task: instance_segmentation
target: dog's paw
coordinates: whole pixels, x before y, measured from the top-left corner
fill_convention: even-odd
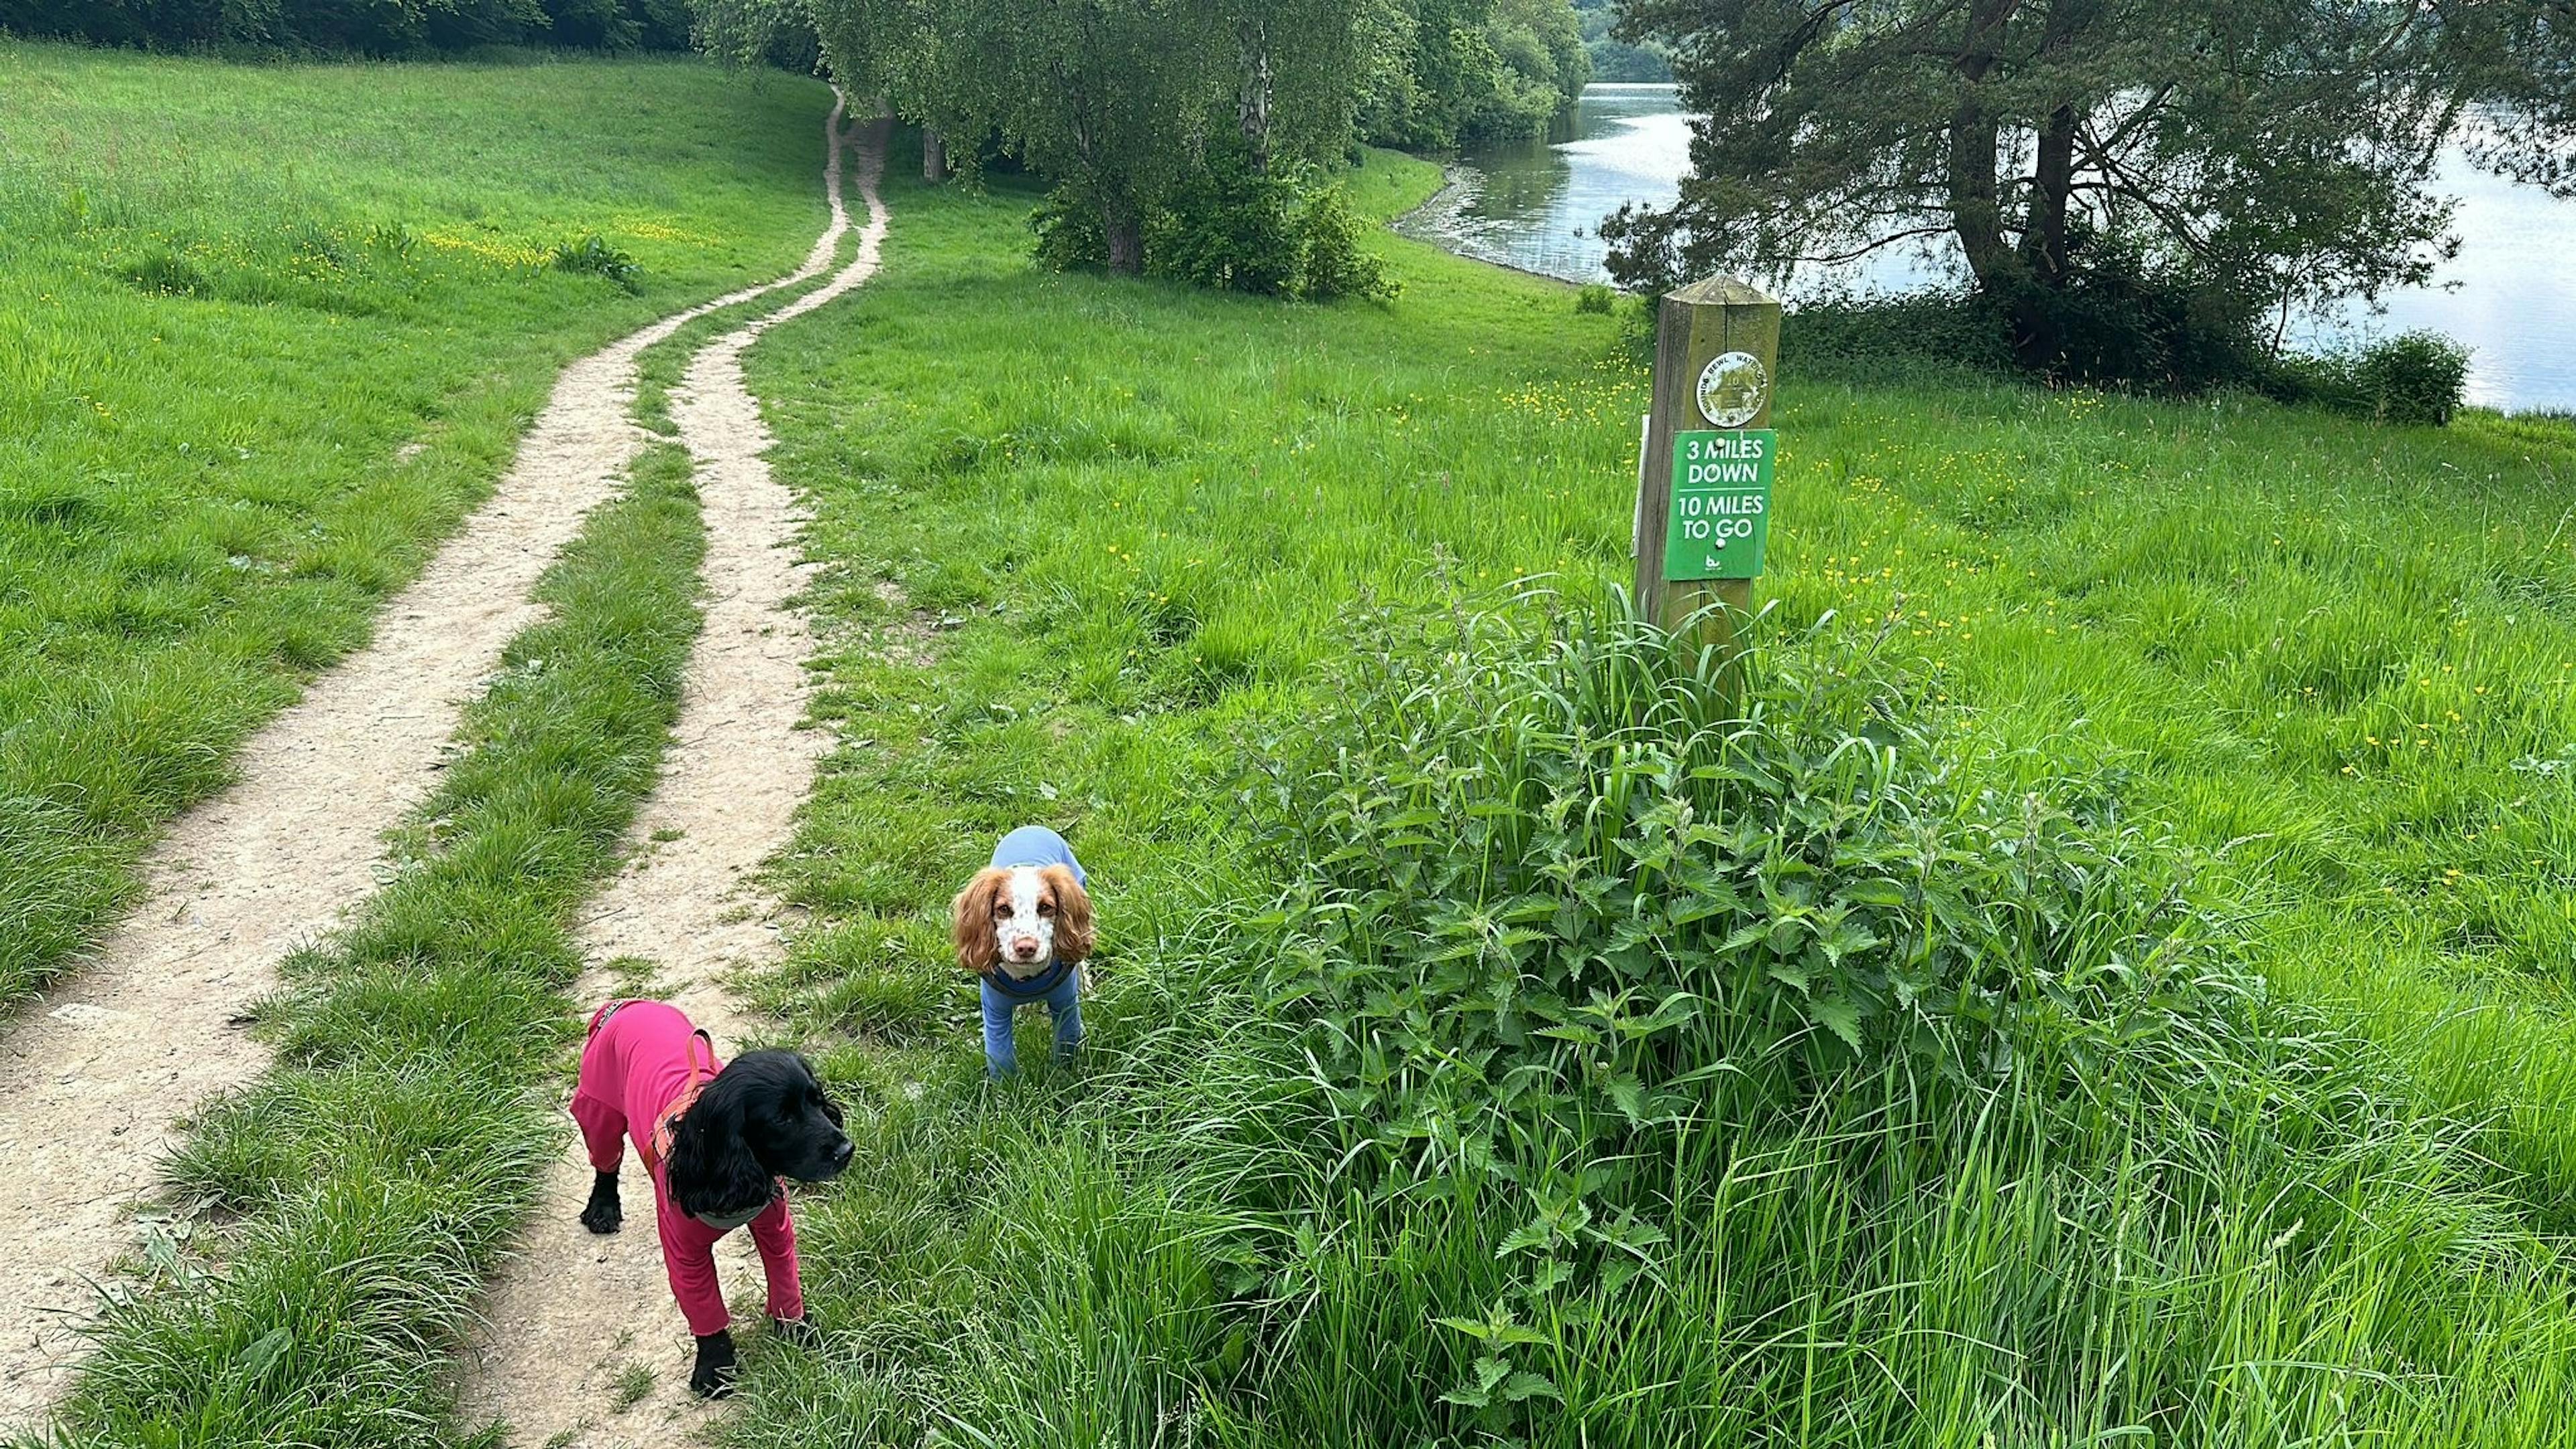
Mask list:
[[[781,1341],[804,1350],[820,1350],[823,1342],[822,1336],[809,1311],[807,1316],[794,1319],[772,1319],[772,1330]]]
[[[737,1356],[729,1332],[721,1331],[696,1338],[696,1358],[689,1382],[691,1390],[700,1397],[712,1399],[726,1397],[732,1392],[737,1371]]]
[[[611,1172],[597,1175],[588,1201],[579,1216],[579,1221],[593,1235],[617,1234],[622,1225],[622,1207],[616,1175]]]

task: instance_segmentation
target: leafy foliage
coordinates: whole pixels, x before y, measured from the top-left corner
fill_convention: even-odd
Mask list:
[[[2464,403],[2469,352],[2443,334],[2418,330],[2375,341],[2352,353],[2285,359],[2280,393],[2390,423],[2445,426]]]
[[[1360,7],[1361,52],[1370,68],[1358,91],[1358,121],[1363,138],[1377,144],[1433,150],[1538,139],[1578,96],[1592,74],[1582,29],[1567,0],[1364,0]]]
[[[604,276],[632,293],[638,289],[639,268],[631,254],[612,245],[596,233],[589,233],[577,241],[558,242],[548,254],[547,264],[556,271]]]
[[[2447,204],[2428,189],[2429,160],[2459,126],[2465,103],[2492,86],[2477,58],[2494,6],[2317,6],[2302,0],[2194,0],[2181,6],[2114,0],[1915,0],[1880,6],[1788,0],[1632,0],[1620,33],[1663,41],[1675,54],[1687,108],[1703,114],[1682,199],[1666,211],[1627,210],[1605,227],[1622,278],[1646,286],[1717,268],[1781,275],[1802,259],[1841,258],[1928,236],[1953,241],[1982,294],[2004,309],[2024,365],[2090,376],[2197,368],[2200,337],[2226,336],[2225,354],[2254,352],[2255,318],[2328,299],[2423,282],[2453,250]]]
[[[2419,329],[2366,346],[2351,369],[2357,389],[2369,403],[2372,415],[2386,422],[2446,425],[2464,401],[2468,353],[2459,343],[2441,334]]]
[[[465,50],[480,46],[548,43],[611,51],[687,49],[691,39],[687,0],[419,0],[396,4],[346,4],[323,0],[0,0],[0,32],[81,39],[103,44],[176,48],[211,46],[394,55]]]
[[[1322,301],[1348,296],[1389,303],[1400,290],[1360,241],[1367,228],[1334,179],[1311,167],[1257,169],[1241,144],[1229,138],[1214,142],[1149,216],[1142,237],[1144,267],[1149,273],[1219,290]],[[1110,262],[1100,208],[1069,183],[1050,194],[1031,215],[1039,261],[1058,269],[1102,267]]]
[[[1382,259],[1362,247],[1359,240],[1367,227],[1338,186],[1317,186],[1311,189],[1293,218],[1301,250],[1300,297],[1320,301],[1349,296],[1381,303],[1392,302],[1401,292],[1402,284],[1387,275]]]
[[[2035,793],[1961,796],[1866,654],[1773,652],[1750,684],[1732,680],[1714,656],[1620,616],[1575,616],[1531,646],[1486,623],[1456,635],[1380,640],[1349,671],[1335,707],[1271,771],[1272,854],[1295,877],[1277,942],[1276,996],[1307,1023],[1302,1040],[1329,1081],[1336,1114],[1370,1131],[1363,1153],[1395,1192],[1460,1171],[1521,1171],[1551,1160],[1654,1150],[1652,1139],[1708,1116],[1790,1118],[1850,1067],[1891,1070],[1921,1090],[1997,1081],[2035,1040],[2083,1071],[2204,995],[2208,969],[2176,884],[2152,885],[2161,843]]]

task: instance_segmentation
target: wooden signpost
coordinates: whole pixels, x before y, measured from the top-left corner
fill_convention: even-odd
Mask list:
[[[1635,538],[1636,596],[1647,619],[1668,629],[1694,623],[1705,642],[1730,648],[1739,617],[1751,607],[1751,581],[1761,573],[1771,509],[1771,483],[1778,442],[1769,426],[1780,324],[1780,304],[1756,289],[1732,279],[1713,278],[1688,285],[1662,298],[1650,409],[1645,420]]]

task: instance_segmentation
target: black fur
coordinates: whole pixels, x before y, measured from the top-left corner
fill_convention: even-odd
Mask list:
[[[836,1176],[849,1164],[853,1149],[842,1129],[842,1113],[827,1097],[809,1064],[795,1052],[767,1050],[745,1053],[730,1063],[708,1084],[677,1125],[666,1169],[667,1188],[680,1211],[695,1214],[734,1215],[758,1207],[771,1199],[776,1176],[817,1182]],[[706,1366],[707,1342],[701,1339],[700,1364]]]
[[[614,1172],[596,1172],[593,1186],[587,1202],[579,1217],[583,1226],[594,1235],[616,1234],[622,1226],[622,1205],[620,1197],[618,1175]]]
[[[702,1397],[717,1398],[729,1396],[733,1390],[737,1367],[737,1355],[729,1332],[720,1329],[717,1333],[696,1337],[696,1356],[689,1382],[692,1391]]]

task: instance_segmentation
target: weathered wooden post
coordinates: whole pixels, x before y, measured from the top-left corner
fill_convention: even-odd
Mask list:
[[[1763,567],[1777,438],[1769,426],[1781,314],[1778,302],[1739,280],[1713,278],[1685,286],[1661,299],[1650,411],[1645,420],[1636,527],[1636,596],[1647,619],[1670,630],[1696,618],[1703,640],[1731,651],[1740,618],[1751,606],[1751,583]]]

